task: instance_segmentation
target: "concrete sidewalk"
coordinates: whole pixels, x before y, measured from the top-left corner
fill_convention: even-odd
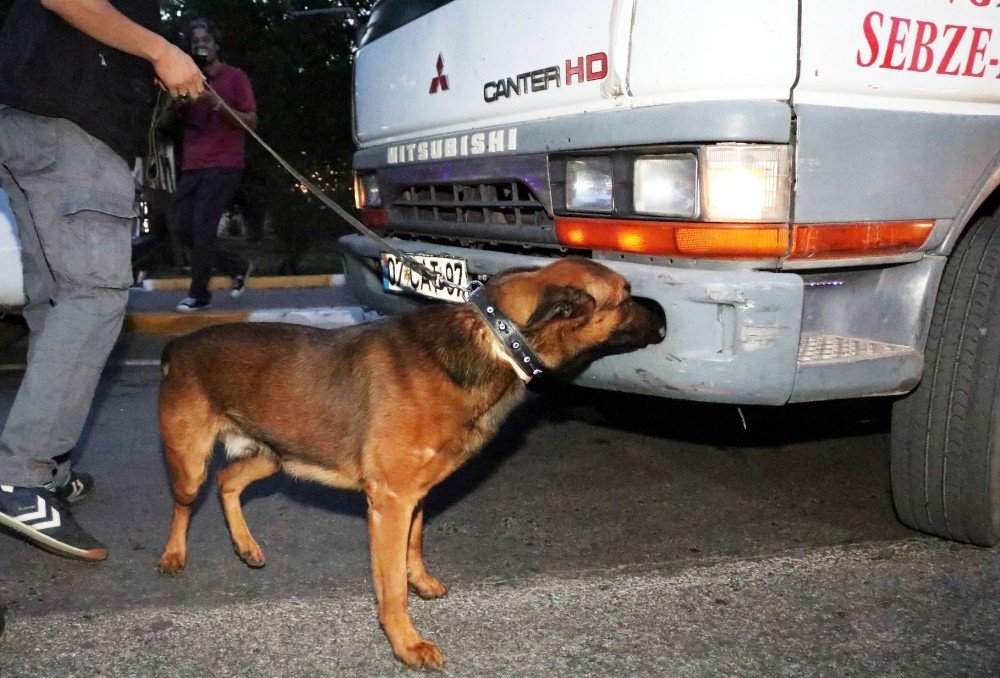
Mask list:
[[[123,331],[165,335],[181,335],[209,325],[227,322],[254,321],[290,322],[327,327],[338,327],[376,319],[379,314],[361,308],[345,289],[342,275],[282,276],[251,278],[247,289],[242,296],[234,299],[229,294],[228,278],[213,278],[213,296],[211,306],[204,310],[181,312],[175,307],[186,295],[188,279],[146,280],[142,288],[134,288],[130,291],[128,308]]]

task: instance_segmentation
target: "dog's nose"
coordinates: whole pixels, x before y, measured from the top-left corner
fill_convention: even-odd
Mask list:
[[[662,342],[666,338],[667,322],[665,313],[662,307],[657,303],[649,299],[648,298],[633,298],[635,304],[644,311],[645,338],[647,344],[657,344]]]

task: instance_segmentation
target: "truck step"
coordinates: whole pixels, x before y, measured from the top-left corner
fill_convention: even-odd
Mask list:
[[[798,364],[819,364],[844,363],[893,357],[899,357],[916,355],[917,351],[913,347],[872,340],[829,335],[803,335],[798,352]]]

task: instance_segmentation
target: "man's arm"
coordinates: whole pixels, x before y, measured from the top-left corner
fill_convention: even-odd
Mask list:
[[[257,114],[254,110],[245,112],[239,110],[232,104],[229,105],[233,109],[232,113],[222,108],[221,97],[213,92],[206,90],[203,96],[208,98],[213,110],[224,112],[226,115],[225,120],[231,127],[242,129],[242,126],[237,121],[232,119],[234,115],[245,123],[251,129],[255,129],[257,124]]]
[[[251,129],[255,129],[258,121],[255,98],[249,78],[241,69],[234,69],[235,84],[232,91],[227,93],[226,103],[233,109],[233,113],[226,112],[224,119],[227,124],[233,128],[242,129],[241,121]],[[226,110],[222,108],[221,97],[210,91],[206,90],[203,96],[208,97],[213,110]]]
[[[188,55],[161,36],[135,23],[112,6],[108,0],[41,0],[42,5],[85,34],[113,48],[147,60],[152,64],[163,87],[173,96],[188,96],[195,99],[203,90],[203,75]]]

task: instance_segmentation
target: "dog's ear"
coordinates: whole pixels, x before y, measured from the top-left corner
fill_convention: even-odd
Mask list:
[[[596,306],[596,300],[583,289],[573,286],[548,286],[543,291],[536,307],[527,323],[528,326],[551,321],[557,319],[568,319],[582,316],[591,312]]]

